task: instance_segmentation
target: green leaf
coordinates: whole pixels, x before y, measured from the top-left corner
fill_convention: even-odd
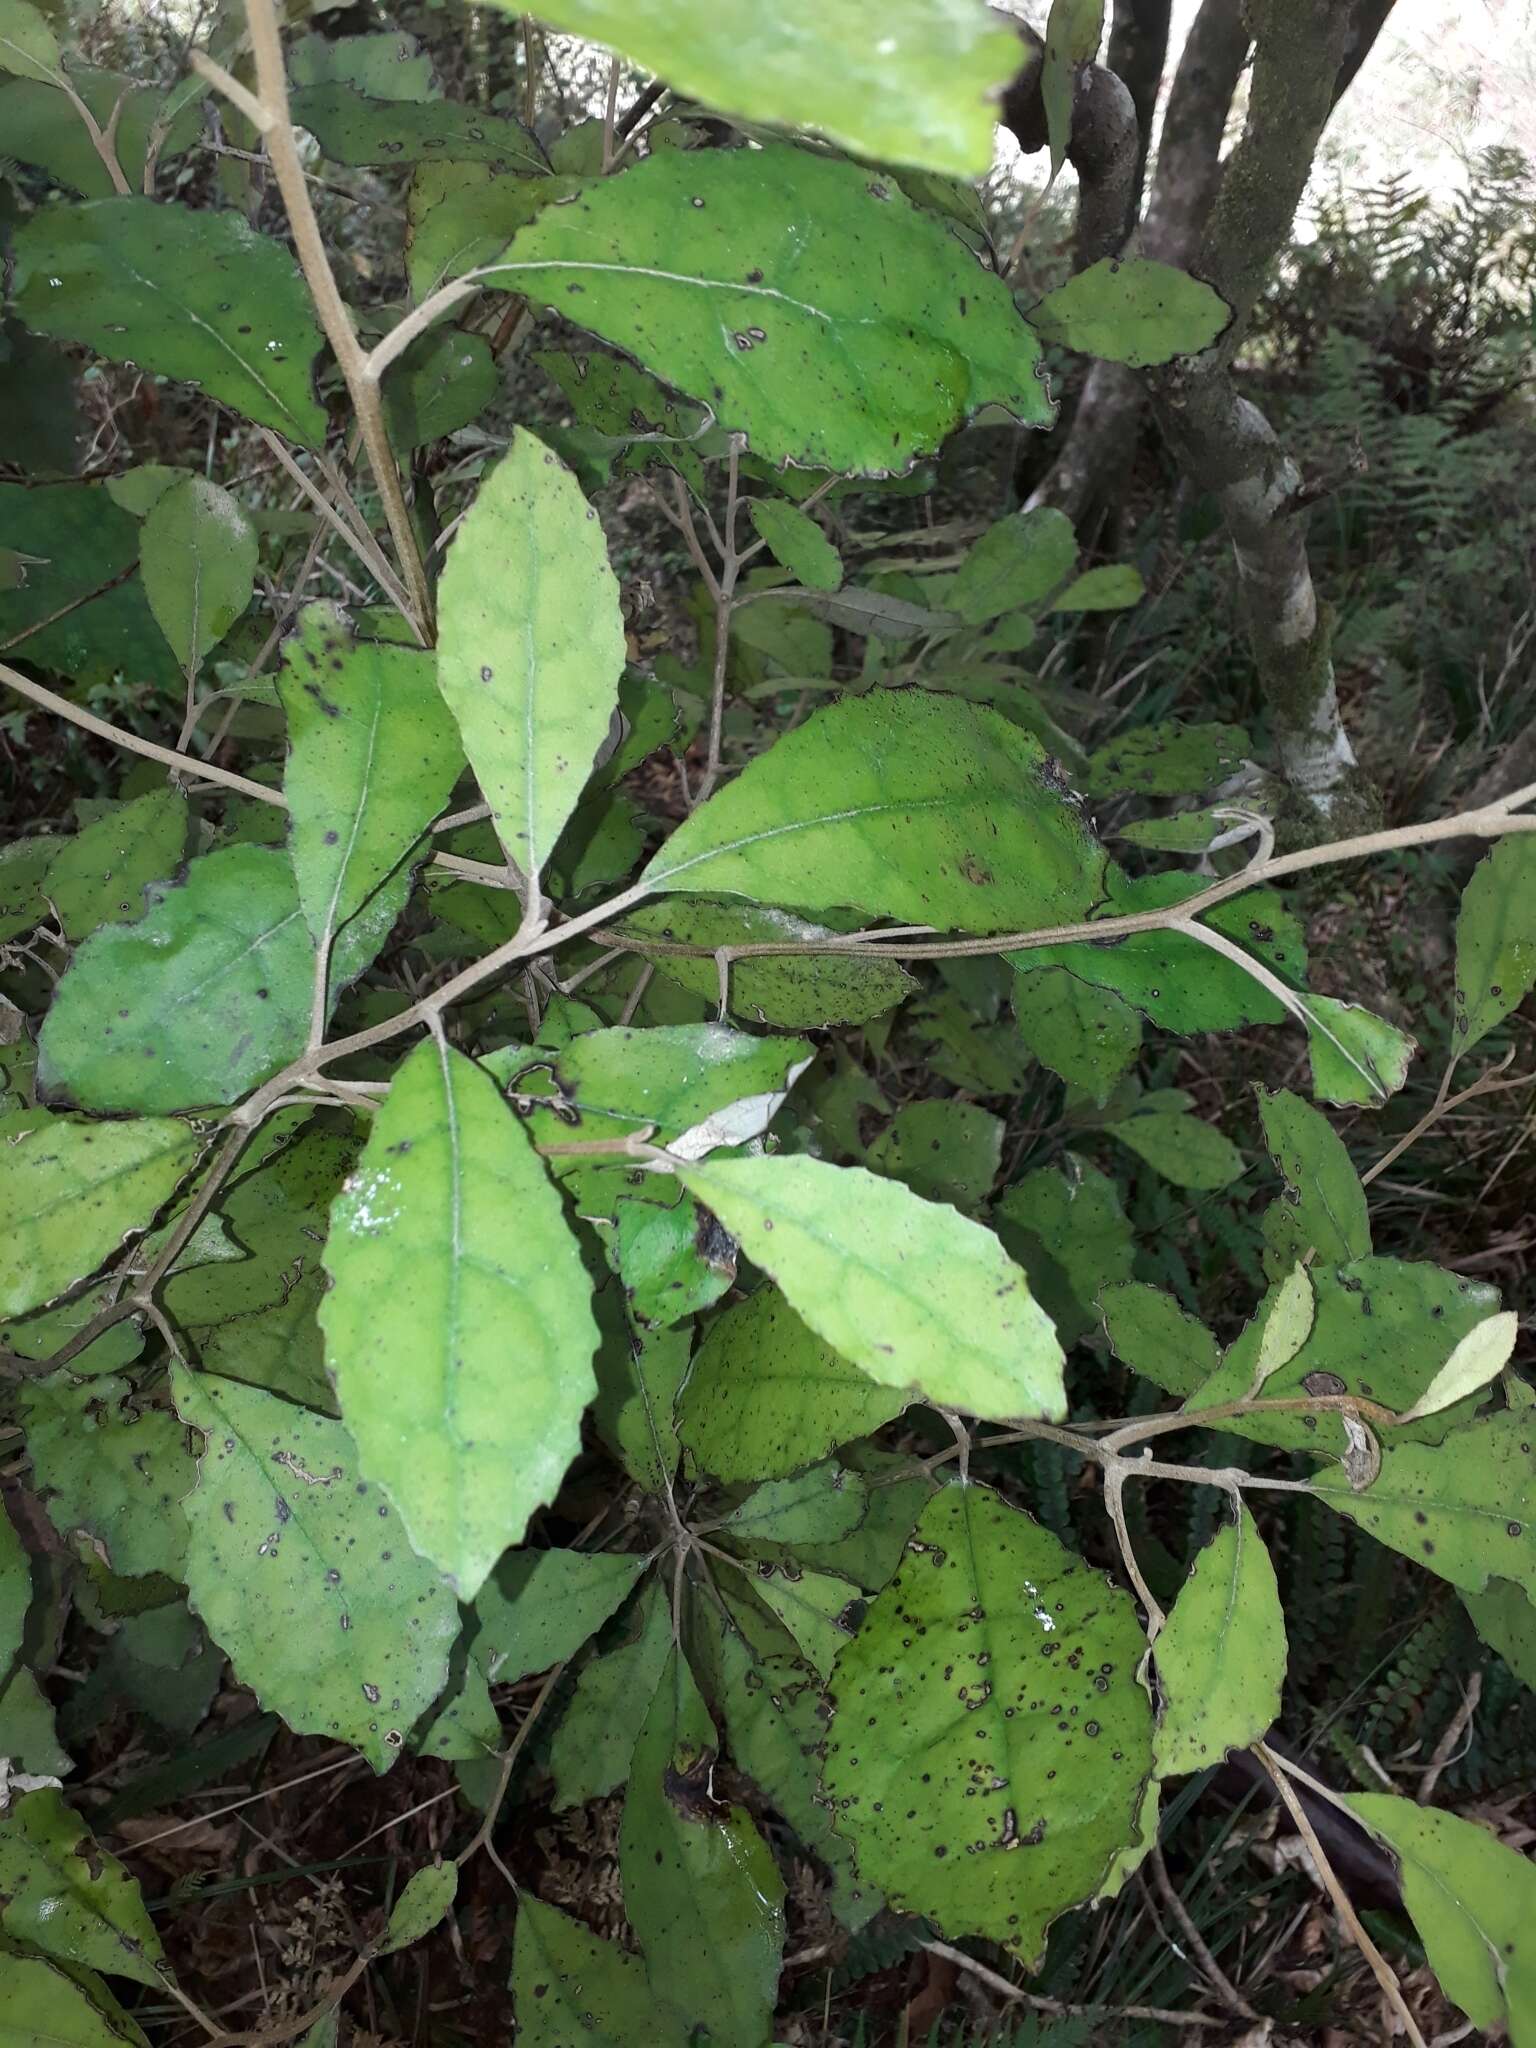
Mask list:
[[[37,1956],[0,1951],[0,2048],[121,2048],[125,2042],[143,2048],[145,2036],[86,1972],[76,1975]]]
[[[291,851],[301,906],[316,946],[322,950],[403,859],[447,801],[464,763],[456,727],[435,686],[431,653],[354,638],[338,606],[312,603],[304,608],[284,649],[284,668],[278,686],[288,725],[290,753],[283,784],[290,811]]]
[[[1102,1289],[1130,1278],[1134,1260],[1133,1236],[1113,1181],[1070,1154],[1064,1170],[1041,1168],[1011,1185],[994,1204],[993,1221],[1006,1248],[1028,1274],[1030,1286],[1053,1321],[1062,1344],[1074,1344],[1097,1320],[1096,1306]]]
[[[603,533],[572,472],[532,434],[518,430],[509,454],[489,473],[450,549],[442,580],[438,677],[503,844],[526,877],[540,874],[582,791],[612,719],[626,649],[617,582],[609,565]]]
[[[1163,1706],[1153,1743],[1157,1774],[1166,1777],[1202,1770],[1221,1762],[1228,1750],[1243,1748],[1264,1736],[1279,1716],[1287,1653],[1285,1623],[1273,1566],[1251,1513],[1239,1502],[1235,1520],[1225,1525],[1200,1553],[1155,1642],[1154,1652]]]
[[[832,1872],[832,1909],[844,1924],[854,1928],[864,1925],[881,1904],[876,1887],[861,1882],[848,1843],[834,1831],[832,1815],[820,1791],[819,1772],[826,1731],[826,1712],[820,1683],[786,1637],[751,1628],[742,1604],[723,1586],[724,1609],[701,1608],[694,1640],[700,1642],[712,1674],[706,1681],[720,1713],[733,1761],[764,1791],[804,1845]]]
[[[141,532],[141,571],[148,603],[182,668],[195,673],[207,653],[223,638],[250,603],[259,558],[256,530],[234,496],[204,477],[190,476],[171,485],[147,512]]]
[[[298,267],[285,247],[254,232],[239,213],[206,211],[137,197],[115,197],[73,206],[57,205],[40,210],[15,233],[16,311],[33,332],[88,344],[106,358],[193,383],[257,423],[314,449],[324,444],[325,416],[311,388],[311,367],[321,339]]]
[[[186,846],[188,811],[185,796],[177,789],[156,790],[118,806],[58,846],[41,888],[53,906],[67,938],[82,940],[103,923],[131,923],[143,914],[147,887],[174,874]]]
[[[25,933],[40,923],[48,913],[48,903],[43,894],[43,883],[61,849],[60,840],[49,836],[11,842],[0,848],[0,941]]]
[[[673,1407],[688,1370],[693,1331],[690,1324],[674,1330],[643,1331],[633,1328],[626,1317],[621,1333],[600,1344],[595,1364],[599,1390],[591,1411],[594,1426],[631,1478],[647,1492],[661,1494],[671,1485],[680,1452]]]
[[[857,9],[827,8],[811,0],[787,0],[770,10],[725,11],[705,0],[676,0],[664,7],[635,8],[623,0],[545,0],[540,17],[578,36],[612,46],[645,70],[666,78],[677,92],[731,115],[792,128],[814,128],[857,154],[971,178],[984,172],[992,156],[993,103],[1019,66],[1018,46],[1009,32],[973,0],[937,9],[920,0],[896,0],[881,13],[877,38]]]
[[[8,1677],[22,1646],[25,1621],[32,1598],[31,1561],[8,1512],[0,1507],[0,1684]]]
[[[1012,1007],[1021,1038],[1035,1058],[1069,1084],[1102,1104],[1136,1059],[1142,1040],[1141,1015],[1112,990],[1093,987],[1062,966],[1027,967],[1028,953],[1013,956],[1016,961]]]
[[[870,1170],[901,1181],[925,1200],[948,1203],[968,1214],[981,1208],[998,1175],[1005,1127],[1001,1119],[974,1104],[946,1099],[931,1099],[905,1104],[866,1154]]]
[[[1132,728],[1090,755],[1084,780],[1086,789],[1096,796],[1127,795],[1172,795],[1209,788],[1222,781],[1242,763],[1252,744],[1244,728],[1215,723],[1189,725],[1176,720],[1157,724]]]
[[[983,932],[1056,923],[1083,916],[1102,890],[1105,860],[1075,809],[1051,784],[1044,748],[998,713],[931,693],[879,691],[828,707],[785,736],[696,811],[668,840],[641,877],[653,891],[719,890],[814,911],[845,905],[900,921]]]
[[[317,31],[306,35],[288,49],[288,75],[294,89],[327,83],[344,83],[381,99],[433,101],[441,97],[429,57],[422,53],[414,35],[395,32],[333,36]]]
[[[1396,1796],[1355,1794],[1346,1802],[1359,1819],[1394,1851],[1400,1866],[1403,1900],[1445,1995],[1464,2011],[1477,2029],[1507,2028],[1515,2048],[1527,2048],[1536,2035],[1536,1870],[1529,1857],[1505,1846],[1482,1824]]]
[[[1341,1105],[1379,1105],[1403,1087],[1417,1044],[1412,1036],[1360,1006],[1321,996],[1301,998],[1308,1025],[1308,1040],[1314,1093],[1320,1100]]]
[[[483,1586],[473,1606],[477,1624],[472,1651],[490,1683],[505,1685],[564,1662],[615,1612],[634,1587],[646,1563],[642,1557],[552,1549],[508,1554]]]
[[[992,1420],[1065,1416],[1061,1350],[1049,1321],[993,1233],[945,1207],[923,1202],[898,1183],[804,1156],[716,1161],[679,1170],[679,1177],[773,1278],[797,1313],[829,1344],[878,1383]]]
[[[152,1113],[233,1102],[305,1050],[315,963],[288,855],[273,848],[237,845],[194,859],[182,884],[168,890],[137,925],[100,930],[81,947],[55,995],[40,1037],[40,1085],[49,1093],[65,1092],[84,1108]],[[386,889],[346,929],[332,953],[331,995],[364,969],[386,937],[402,904]]]
[[[874,1432],[906,1406],[905,1392],[881,1387],[841,1357],[798,1317],[775,1287],[765,1285],[718,1316],[696,1355],[679,1404],[679,1431],[693,1466],[727,1484],[786,1477],[821,1461],[840,1444]]]
[[[1238,1029],[1254,1023],[1279,1023],[1289,1014],[1278,998],[1257,983],[1247,970],[1184,933],[1166,929],[1142,932],[1106,941],[1084,940],[1026,950],[1006,957],[1012,966],[1027,969],[1053,964],[1067,967],[1081,980],[1116,992],[1163,1029],[1183,1033]],[[1303,978],[1308,963],[1302,922],[1274,891],[1259,888],[1216,906],[1201,920],[1236,941],[1289,983]],[[1196,878],[1171,872],[1131,878],[1111,865],[1099,913],[1107,916],[1169,908],[1192,896],[1204,885]]]
[[[551,1743],[550,1766],[555,1785],[557,1811],[611,1793],[628,1778],[636,1741],[673,1645],[670,1605],[659,1578],[652,1577],[636,1604],[636,1625],[631,1639],[589,1661],[581,1673],[573,1700],[555,1730]]]
[[[51,1520],[64,1537],[80,1529],[99,1545],[113,1571],[128,1577],[160,1572],[174,1578],[181,1575],[188,1538],[180,1503],[196,1480],[196,1465],[186,1447],[186,1431],[164,1408],[132,1414],[122,1405],[130,1390],[127,1381],[106,1375],[79,1381],[67,1368],[25,1386],[21,1403],[35,1483]]]
[[[731,960],[727,998],[730,1015],[781,1029],[826,1029],[838,1024],[862,1024],[894,1007],[918,984],[897,960],[806,954]],[[787,941],[797,943],[836,939],[837,933],[782,911],[752,904],[680,896],[666,902],[640,907],[616,927],[626,940],[633,940],[665,979],[707,998],[719,998],[720,972],[713,951],[724,946]],[[670,951],[673,947],[703,949],[692,954]]]
[[[1220,336],[1230,321],[1231,308],[1208,284],[1164,263],[1141,257],[1108,257],[1082,269],[1031,307],[1026,318],[1043,340],[1095,357],[1140,368],[1166,363],[1179,356],[1199,354]]]
[[[0,127],[9,157],[47,172],[57,182],[91,198],[111,195],[113,183],[82,119],[55,82],[20,76],[0,86]],[[115,71],[88,67],[74,60],[69,67],[69,80],[104,133],[111,126],[116,158],[132,190],[142,186],[148,144],[153,131],[170,115],[160,154],[163,161],[184,150],[199,135],[202,111],[195,98],[175,108],[175,96],[164,97],[157,88]]]
[[[929,634],[940,634],[954,626],[952,614],[929,610],[884,591],[847,587],[832,591],[808,589],[795,593],[795,608],[855,635],[895,644]],[[733,625],[738,642],[746,638],[750,628],[748,620],[740,619]],[[812,673],[823,674],[821,664],[816,664]]]
[[[442,1569],[463,1599],[472,1600],[503,1550],[521,1538],[532,1511],[552,1498],[579,1446],[581,1416],[595,1389],[591,1361],[598,1340],[582,1258],[545,1169],[488,1075],[440,1041],[427,1040],[402,1063],[373,1122],[362,1159],[333,1207],[325,1260],[333,1286],[321,1305],[327,1362],[365,1474],[384,1488],[400,1514],[414,1548]]]
[[[1045,112],[1051,155],[1051,179],[1057,176],[1069,147],[1078,68],[1096,57],[1103,30],[1104,0],[1052,0],[1045,36],[1040,89]]]
[[[26,0],[0,0],[0,71],[56,84],[62,68],[62,59],[58,43],[44,16]]]
[[[1108,1133],[1176,1186],[1209,1192],[1229,1185],[1246,1171],[1241,1152],[1218,1131],[1195,1115],[1181,1112],[1140,1113],[1107,1126]]]
[[[754,1038],[721,1025],[708,1023],[642,1028],[620,1027],[577,1034],[552,1059],[510,1050],[489,1056],[483,1065],[519,1098],[519,1107],[536,1142],[594,1141],[654,1128],[655,1141],[687,1159],[759,1136],[792,1083],[814,1054],[805,1040]],[[591,1161],[551,1160],[554,1173],[593,1172]],[[600,1172],[632,1174],[632,1163],[623,1161]],[[538,1098],[548,1095],[552,1108],[542,1108]]]
[[[803,1570],[795,1563],[787,1561],[776,1566],[758,1566],[751,1579],[753,1592],[769,1607],[793,1637],[808,1661],[823,1678],[829,1677],[836,1657],[853,1632],[852,1616],[863,1610],[859,1589],[847,1579]]]
[[[516,2011],[519,2048],[568,2048],[579,2039],[588,2048],[631,2048],[643,2041],[647,2048],[687,2048],[690,2036],[681,2017],[651,1988],[643,1961],[595,1935],[580,1921],[540,1902],[529,1889],[522,1891],[518,1902],[511,1985]]]
[[[407,196],[407,269],[413,296],[420,303],[440,284],[499,256],[517,230],[534,218],[546,206],[569,198],[581,188],[582,180],[568,177],[508,176],[504,161],[423,161],[415,171]]]
[[[1056,508],[1042,507],[1006,515],[992,524],[973,545],[944,591],[946,607],[974,626],[1041,602],[1070,578],[1078,556],[1076,534],[1069,519]]]
[[[838,1659],[824,1783],[865,1878],[881,1886],[898,1909],[927,1914],[951,1937],[985,1934],[1032,1963],[1056,1914],[1092,1896],[1133,1831],[1151,1760],[1151,1711],[1136,1674],[1146,1647],[1131,1600],[1029,1518],[980,1486],[941,1489],[923,1513],[900,1569]]]
[[[1309,1393],[1359,1395],[1402,1413],[1413,1406],[1462,1341],[1498,1308],[1498,1290],[1425,1263],[1372,1257],[1335,1266],[1314,1263],[1308,1273],[1315,1292],[1315,1315],[1304,1346],[1269,1380],[1265,1398],[1303,1398]],[[1344,1454],[1348,1440],[1337,1415],[1271,1415],[1231,1418],[1223,1427],[1254,1438],[1327,1456]],[[1191,1409],[1244,1397],[1252,1383],[1275,1289],[1229,1348],[1219,1371],[1189,1399]],[[1449,1429],[1466,1418],[1466,1410],[1410,1425],[1414,1440],[1439,1443]]]
[[[1507,1411],[1456,1428],[1438,1445],[1402,1442],[1389,1433],[1383,1440],[1381,1472],[1368,1488],[1356,1494],[1342,1468],[1330,1468],[1314,1477],[1312,1485],[1332,1506],[1381,1541],[1466,1592],[1481,1593],[1493,1579],[1510,1579],[1536,1600],[1536,1464],[1529,1415]]]
[[[0,595],[0,639],[10,643],[8,655],[66,675],[74,688],[115,684],[119,674],[167,688],[181,688],[181,679],[164,637],[150,612],[140,578],[132,572],[138,556],[140,529],[137,519],[113,503],[103,486],[66,483],[36,486],[0,482],[0,544],[32,556],[25,583]]]
[[[723,2042],[765,2042],[776,2002],[784,1936],[784,1886],[770,1852],[744,1809],[723,1803],[713,1785],[719,1738],[686,1659],[673,1649],[636,1745],[620,1831],[619,1856],[627,1918],[642,1948],[650,1981],[679,1997],[687,2024]]]
[[[428,162],[470,161],[543,173],[547,165],[536,141],[521,124],[507,116],[444,100],[373,97],[342,81],[301,86],[290,94],[292,118],[316,137],[325,156],[345,166],[400,165]]]
[[[1479,1636],[1496,1651],[1522,1683],[1536,1691],[1536,1606],[1520,1585],[1504,1580],[1491,1580],[1482,1592],[1463,1590],[1461,1596]]]
[[[163,1951],[140,1894],[139,1884],[96,1841],[56,1789],[44,1788],[15,1796],[0,1821],[0,1925],[13,1940],[24,1942],[62,1964],[107,1972],[158,1989]]]
[[[452,1908],[457,1893],[458,1867],[453,1859],[446,1860],[419,1869],[411,1875],[394,1906],[383,1934],[372,1950],[373,1955],[387,1955],[411,1946],[435,1930]]]
[[[738,1247],[730,1235],[686,1191],[671,1189],[659,1181],[654,1196],[633,1195],[617,1203],[617,1261],[631,1313],[642,1323],[664,1328],[715,1303],[736,1280]]]
[[[1325,1117],[1304,1099],[1285,1089],[1271,1092],[1259,1086],[1257,1094],[1266,1144],[1286,1184],[1282,1196],[1265,1211],[1260,1223],[1265,1241],[1265,1270],[1275,1278],[1312,1252],[1329,1264],[1367,1257],[1372,1247],[1366,1195],[1346,1147]]]
[[[1124,1281],[1104,1287],[1098,1298],[1107,1337],[1117,1357],[1154,1384],[1179,1397],[1192,1395],[1214,1374],[1220,1361],[1220,1349],[1212,1333],[1169,1294],[1143,1282]]]
[[[1145,594],[1145,584],[1140,572],[1131,564],[1107,564],[1090,569],[1074,580],[1047,608],[1053,612],[1080,613],[1125,609],[1139,602]]]
[[[58,1747],[52,1704],[45,1697],[32,1670],[24,1665],[18,1667],[0,1693],[0,1754],[9,1758],[13,1766],[37,1776],[66,1776],[74,1767],[71,1757]],[[32,2048],[29,2038],[23,2048]]]
[[[981,266],[943,221],[914,207],[893,181],[855,164],[778,143],[755,149],[697,154],[667,149],[534,219],[484,274],[488,282],[549,305],[632,355],[668,383],[713,407],[721,427],[746,433],[752,451],[771,462],[878,476],[902,473],[984,405],[998,405],[1026,423],[1048,424],[1052,405],[1036,373],[1039,353],[1002,280]]]
[[[54,1298],[97,1266],[130,1235],[147,1227],[197,1159],[203,1141],[188,1125],[154,1118],[118,1123],[96,1123],[24,1109],[0,1120],[0,1142],[5,1148],[6,1173],[0,1179],[0,1315],[17,1316]]]
[[[830,1461],[793,1477],[770,1480],[755,1488],[718,1526],[733,1542],[791,1547],[801,1544],[826,1544],[848,1535],[861,1524],[866,1511],[868,1488],[860,1474]]]
[[[362,1476],[353,1442],[342,1425],[258,1390],[174,1366],[172,1376],[178,1413],[207,1436],[197,1486],[184,1505],[191,1531],[186,1576],[192,1606],[233,1663],[237,1677],[297,1732],[320,1734],[356,1747],[381,1774],[403,1749],[406,1734],[443,1688],[459,1619],[454,1597],[432,1568],[412,1554],[401,1526],[377,1489]]]
[[[1536,984],[1536,841],[1529,835],[1504,838],[1478,863],[1463,893],[1456,928],[1456,1030],[1458,1051],[1464,1053],[1517,1008]]]
[[[500,373],[487,338],[451,328],[423,335],[388,369],[383,388],[386,422],[392,445],[401,450],[414,449],[453,433],[475,421],[490,404],[499,389]]]
[[[772,554],[802,584],[814,590],[835,591],[841,586],[844,572],[840,554],[813,519],[783,499],[756,497],[750,501],[751,520]]]

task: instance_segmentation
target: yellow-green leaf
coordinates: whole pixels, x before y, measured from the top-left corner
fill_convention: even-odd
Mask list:
[[[389,1494],[418,1553],[434,1561],[465,1600],[473,1599],[504,1549],[519,1540],[534,1509],[552,1498],[579,1446],[581,1416],[594,1391],[591,1287],[560,1201],[526,1133],[487,1075],[465,1056],[429,1039],[405,1060],[374,1120],[363,1156],[332,1209],[325,1259],[333,1284],[320,1307],[328,1365],[364,1473]]]

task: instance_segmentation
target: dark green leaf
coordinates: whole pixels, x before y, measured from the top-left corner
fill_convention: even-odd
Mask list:
[[[679,1409],[679,1431],[695,1467],[727,1483],[786,1476],[822,1460],[839,1444],[870,1433],[902,1411],[906,1397],[902,1392],[880,1387],[831,1349],[796,1315],[776,1289],[766,1286],[724,1312],[712,1325],[689,1374]]]
[[[1463,894],[1456,930],[1456,964],[1457,1048],[1463,1053],[1519,1006],[1536,982],[1536,839],[1522,835],[1502,839],[1478,864]]]
[[[153,883],[171,877],[179,866],[186,843],[188,816],[186,800],[179,790],[168,788],[148,793],[110,810],[71,839],[60,843],[41,886],[67,937],[78,942],[104,923],[131,923],[145,912],[145,891]]]
[[[686,2048],[690,2038],[683,2020],[650,1986],[643,1963],[614,1944],[597,1938],[582,1922],[547,1906],[526,1889],[519,1895],[511,1986],[515,2003],[519,2048],[570,2048],[579,2041],[589,2048]]]
[[[1368,1257],[1372,1246],[1366,1194],[1344,1144],[1323,1115],[1302,1098],[1284,1089],[1271,1093],[1261,1086],[1257,1092],[1266,1143],[1286,1185],[1281,1197],[1264,1212],[1261,1225],[1265,1240],[1265,1269],[1271,1278],[1278,1278],[1312,1252],[1329,1264]]]
[[[989,931],[1059,922],[1084,915],[1102,889],[1105,860],[1076,810],[1052,784],[1043,747],[995,712],[919,691],[879,692],[828,707],[785,736],[691,816],[654,858],[643,878],[655,891],[718,890],[814,911],[844,905],[907,922]]]
[[[435,686],[435,665],[429,652],[354,638],[338,606],[306,605],[284,647],[284,670],[278,685],[288,724],[290,754],[283,781],[291,818],[291,848],[300,901],[315,945],[323,950],[402,860],[446,802],[464,763],[457,729]]]
[[[184,1505],[191,1531],[186,1577],[192,1604],[234,1665],[237,1676],[297,1731],[320,1734],[356,1746],[381,1774],[394,1762],[410,1728],[442,1690],[448,1676],[448,1650],[459,1628],[456,1602],[435,1571],[412,1554],[399,1523],[379,1492],[362,1477],[352,1440],[341,1425],[262,1392],[175,1366],[173,1381],[178,1412],[207,1436],[197,1486]]]
[[[1043,339],[1078,352],[1140,368],[1165,363],[1178,356],[1199,354],[1219,337],[1229,323],[1231,308],[1209,285],[1169,265],[1142,257],[1109,257],[1084,268],[1029,308],[1028,322]]]
[[[853,1843],[861,1872],[904,1910],[927,1914],[951,1937],[985,1934],[1032,1963],[1056,1914],[1092,1896],[1132,1834],[1151,1759],[1151,1707],[1136,1675],[1146,1645],[1129,1598],[1032,1520],[978,1485],[942,1489],[925,1509],[896,1578],[870,1606],[859,1633],[840,1655],[832,1683],[835,1705],[823,1780],[840,1829]]]
[[[895,184],[854,164],[776,143],[759,149],[693,154],[666,150],[535,219],[485,273],[489,281],[542,302],[633,355],[669,383],[713,407],[722,426],[746,433],[752,451],[770,461],[878,476],[901,473],[983,405],[996,404],[1034,425],[1048,422],[1051,404],[1036,373],[1037,351],[1005,288],[938,219],[915,208]]]
[[[344,82],[304,85],[291,93],[292,117],[315,136],[324,154],[337,163],[353,166],[469,161],[543,173],[547,165],[537,143],[521,124],[504,115],[443,100],[372,97]]]
[[[620,1833],[620,1865],[627,1917],[643,1950],[651,1983],[679,1999],[687,2023],[721,2041],[763,2043],[769,2031],[782,1959],[784,1886],[772,1857],[745,1810],[723,1803],[713,1787],[719,1739],[685,1657],[672,1650],[636,1745]]]
[[[616,1611],[633,1588],[646,1562],[640,1556],[551,1550],[517,1552],[504,1557],[475,1600],[473,1654],[492,1684],[508,1684],[566,1661]]]
[[[66,1093],[85,1108],[155,1113],[233,1101],[302,1052],[308,1036],[314,956],[286,852],[239,844],[192,861],[184,885],[168,890],[138,925],[101,930],[83,945],[59,987],[41,1034],[40,1078],[47,1091]],[[347,927],[333,953],[331,982],[333,994],[367,965],[387,934],[399,907],[387,891]]]
[[[311,367],[321,342],[308,295],[293,257],[280,244],[257,234],[237,212],[194,211],[177,203],[117,196],[80,205],[43,208],[15,234],[16,310],[34,332],[89,344],[106,357],[194,383],[254,421],[312,448],[323,445],[326,419],[312,392]]]

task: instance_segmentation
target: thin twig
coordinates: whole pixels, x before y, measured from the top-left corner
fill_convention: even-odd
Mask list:
[[[1349,1935],[1364,1956],[1414,2048],[1427,2048],[1394,1974],[1365,1929],[1333,1867],[1329,1861],[1308,1815],[1290,1783],[1282,1760],[1262,1742],[1254,1745],[1254,1752],[1271,1779],[1307,1849],[1321,1883],[1328,1892]]]
[[[1149,2006],[1069,2003],[1026,1991],[956,1947],[938,1940],[921,1944],[926,1951],[947,1960],[982,1983],[998,1995],[1036,2010],[1060,2016],[1145,2020],[1181,2027],[1221,2027],[1227,2023],[1216,2017]]]
[[[1159,1844],[1154,1844],[1148,1860],[1156,1886],[1179,1926],[1197,1963],[1224,2004],[1238,2016],[1246,2020],[1257,2020],[1260,2016],[1231,1982],[1216,1960],[1172,1882]]]
[[[264,138],[292,230],[298,257],[321,323],[348,388],[423,644],[430,645],[433,637],[432,598],[384,419],[379,379],[359,341],[334,276],[316,218],[289,111],[287,82],[280,30],[273,0],[244,0],[255,65],[258,98],[253,106],[242,107]],[[193,67],[225,93],[234,81],[200,52],[192,55]]]

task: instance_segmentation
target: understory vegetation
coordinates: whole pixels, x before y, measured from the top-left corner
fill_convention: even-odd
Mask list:
[[[1203,0],[1149,153],[1167,5],[1056,0],[1043,36],[941,0],[816,0],[549,0],[543,11],[242,1],[182,14],[0,0],[0,1387],[0,2043],[440,2048],[947,2048],[1536,2038],[1536,1401],[1528,1335],[1536,1240],[1536,412],[1536,179],[1513,150],[1483,152],[1453,192],[1360,178],[1328,153],[1328,116],[1389,9],[1368,0]]]

